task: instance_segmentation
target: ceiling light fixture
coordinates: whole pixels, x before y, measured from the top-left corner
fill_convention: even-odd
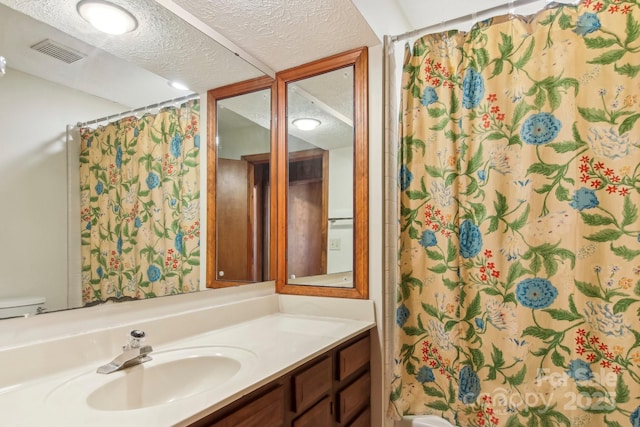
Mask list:
[[[138,24],[136,18],[129,12],[125,9],[119,6],[109,2],[101,0],[82,0],[77,5],[77,10],[80,16],[92,25],[97,29],[108,34],[115,35],[120,35],[135,30]]]
[[[305,131],[313,130],[321,124],[321,121],[313,118],[299,118],[301,119],[296,119],[292,121],[292,124],[299,129]]]
[[[168,81],[168,85],[175,89],[183,91],[188,91],[189,89],[186,85],[180,82],[176,81]]]

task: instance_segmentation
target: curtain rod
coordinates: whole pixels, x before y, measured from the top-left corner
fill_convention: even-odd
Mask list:
[[[427,34],[438,28],[444,27],[445,25],[460,24],[464,23],[470,19],[475,20],[479,14],[494,13],[504,8],[505,4],[496,6],[450,20],[446,20],[439,23],[430,25],[425,27],[400,34],[399,35],[391,36],[391,41],[396,42],[415,37],[416,36]],[[516,0],[514,1],[509,1],[506,5],[512,10],[516,7],[526,5],[532,3],[540,2],[542,0]],[[553,2],[547,0],[545,7],[547,7]]]
[[[97,119],[84,122],[77,122],[76,126],[81,127],[102,122],[111,120],[140,112],[164,106],[169,104],[185,102],[194,99],[201,97],[196,93],[189,95],[164,101],[158,103],[112,115],[102,117]]]

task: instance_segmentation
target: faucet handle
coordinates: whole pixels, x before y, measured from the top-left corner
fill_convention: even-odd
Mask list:
[[[139,348],[144,341],[146,336],[145,332],[144,331],[135,329],[135,330],[130,331],[129,340],[129,348]]]

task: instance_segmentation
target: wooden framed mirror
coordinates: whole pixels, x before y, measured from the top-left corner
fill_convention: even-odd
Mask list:
[[[368,299],[368,60],[366,47],[340,54],[276,73],[277,99],[277,170],[278,237],[276,290],[281,293]]]
[[[218,288],[274,280],[276,272],[276,208],[276,174],[272,160],[275,156],[275,130],[272,111],[275,111],[275,81],[267,76],[208,91],[208,165],[207,226],[209,231],[207,241],[207,288]]]

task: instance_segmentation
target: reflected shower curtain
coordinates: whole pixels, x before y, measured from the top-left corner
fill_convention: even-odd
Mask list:
[[[390,401],[390,415],[437,414],[460,426],[640,426],[640,219],[640,107],[640,5],[635,1],[585,1],[581,5],[549,8],[529,18],[498,17],[478,24],[468,33],[453,32],[422,37],[406,55],[402,86],[399,169],[400,198],[399,281],[397,292],[397,338]]]
[[[156,115],[147,114],[141,118],[127,117],[96,129],[81,128],[80,180],[81,190],[82,264],[82,298],[85,305],[110,300],[139,299],[190,292],[199,289],[200,227],[200,181],[199,177],[200,121],[200,104],[196,99],[180,106],[164,108]]]

